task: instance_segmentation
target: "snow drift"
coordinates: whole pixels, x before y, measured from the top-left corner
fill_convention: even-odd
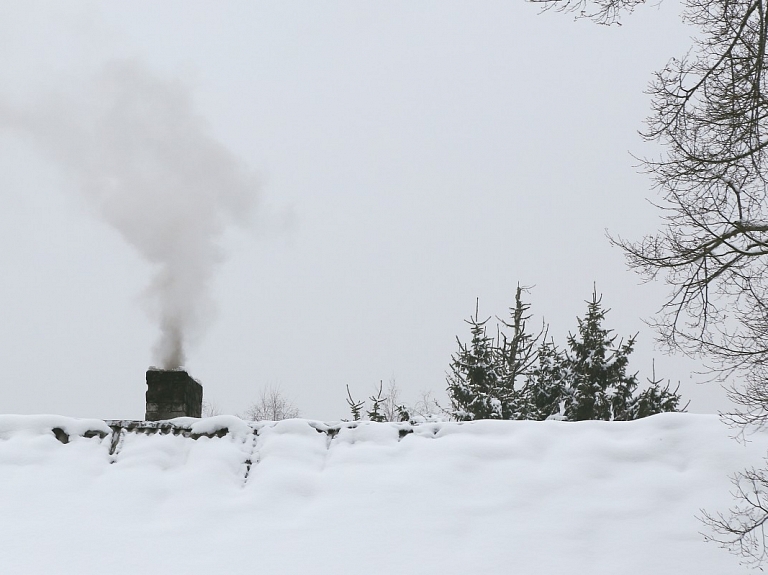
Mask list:
[[[174,420],[175,427],[157,423],[158,429],[131,430],[129,424],[48,416],[0,416],[0,572],[30,574],[229,573],[423,573],[724,574],[749,573],[732,555],[702,540],[699,509],[725,509],[731,504],[728,475],[750,465],[760,465],[768,445],[768,433],[756,433],[746,445],[729,438],[730,431],[714,415],[666,414],[632,422],[485,421],[468,423],[400,424],[355,423],[327,424],[303,420],[247,424],[234,417]]]

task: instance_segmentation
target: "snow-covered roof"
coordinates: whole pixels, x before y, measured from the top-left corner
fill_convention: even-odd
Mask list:
[[[465,574],[525,573],[614,574],[749,574],[729,553],[703,541],[699,509],[726,510],[732,503],[728,475],[750,465],[760,465],[768,447],[768,433],[756,433],[746,445],[730,439],[731,431],[712,415],[666,414],[632,422],[486,421],[466,423],[386,424],[366,422],[329,424],[303,420],[251,423],[230,416],[153,423],[83,420],[54,416],[0,416],[0,573],[65,575],[159,573],[378,574],[408,573]]]

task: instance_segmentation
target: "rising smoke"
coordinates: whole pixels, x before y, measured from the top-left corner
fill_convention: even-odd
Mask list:
[[[211,321],[214,307],[209,293],[212,277],[223,256],[217,241],[230,223],[245,224],[253,207],[258,186],[255,177],[242,162],[212,136],[205,120],[194,112],[188,88],[181,82],[159,78],[136,61],[111,62],[80,90],[50,95],[35,104],[12,108],[0,105],[0,125],[28,134],[46,156],[60,163],[100,214],[157,270],[142,299],[148,312],[161,331],[153,351],[158,366],[169,369],[184,366],[187,343],[201,334]]]

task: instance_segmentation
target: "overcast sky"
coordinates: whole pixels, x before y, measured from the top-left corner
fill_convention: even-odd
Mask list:
[[[173,95],[171,110],[191,130],[161,135],[188,172],[174,183],[173,198],[218,177],[216,170],[231,164],[241,172],[231,189],[253,193],[255,207],[234,224],[214,214],[216,255],[204,322],[197,326],[184,363],[223,412],[243,412],[264,385],[279,386],[308,418],[346,418],[345,385],[358,397],[369,396],[377,382],[395,377],[406,401],[415,401],[422,389],[443,393],[450,358],[479,297],[481,316],[505,315],[518,282],[533,286],[529,298],[538,323],[544,316],[556,341],[564,344],[595,284],[610,311],[606,324],[622,336],[640,333],[630,367],[646,377],[655,357],[657,374],[678,381],[694,412],[714,412],[727,406],[716,384],[700,386],[696,363],[654,350],[653,332],[642,323],[665,301],[663,284],[643,284],[606,240],[605,231],[636,239],[660,225],[648,177],[637,173],[632,156],[654,153],[637,135],[650,104],[644,92],[653,71],[687,50],[692,32],[681,23],[676,2],[642,7],[619,27],[602,27],[520,1],[254,2],[131,2],[0,2],[0,168],[2,172],[0,319],[0,412],[50,412],[82,417],[143,418],[145,369],[152,363],[159,330],[157,318],[147,314],[146,291],[159,269],[128,230],[156,225],[156,177],[145,190],[139,178],[130,213],[106,200],[92,172],[129,144],[136,118],[130,114],[110,125],[87,115],[109,97],[95,88],[107,70],[126,65],[147,81],[127,96],[141,104],[145,88]],[[223,162],[206,163],[212,145]],[[81,147],[85,126],[96,135]],[[203,147],[184,148],[197,137]]]

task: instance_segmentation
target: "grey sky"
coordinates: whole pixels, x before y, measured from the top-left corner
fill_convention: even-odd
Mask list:
[[[395,377],[410,402],[425,388],[442,393],[456,334],[466,337],[464,321],[479,296],[481,315],[505,314],[518,281],[532,286],[532,311],[551,322],[550,334],[563,343],[596,283],[610,311],[607,324],[623,336],[641,331],[631,367],[648,376],[655,356],[657,374],[680,382],[693,411],[711,412],[726,406],[717,386],[696,386],[695,363],[654,352],[652,332],[640,322],[663,303],[664,285],[642,285],[605,238],[604,229],[633,239],[659,226],[647,177],[637,174],[629,153],[654,153],[637,135],[649,106],[643,91],[655,69],[687,50],[691,31],[681,24],[676,3],[642,8],[620,27],[606,28],[519,2],[437,2],[2,2],[0,15],[0,122],[49,93],[85,94],[92,79],[111,61],[128,59],[164,81],[180,83],[210,135],[260,179],[260,196],[251,227],[227,231],[220,243],[226,256],[211,284],[217,319],[188,354],[187,367],[224,412],[243,411],[263,385],[280,385],[308,418],[346,418],[345,384],[359,397],[369,395],[377,381]],[[140,298],[156,271],[103,217],[69,172],[41,150],[41,143],[12,131],[0,132],[0,168],[3,172],[0,256],[2,412],[52,412],[76,416],[135,418],[143,416],[143,379],[159,329],[144,313]]]

